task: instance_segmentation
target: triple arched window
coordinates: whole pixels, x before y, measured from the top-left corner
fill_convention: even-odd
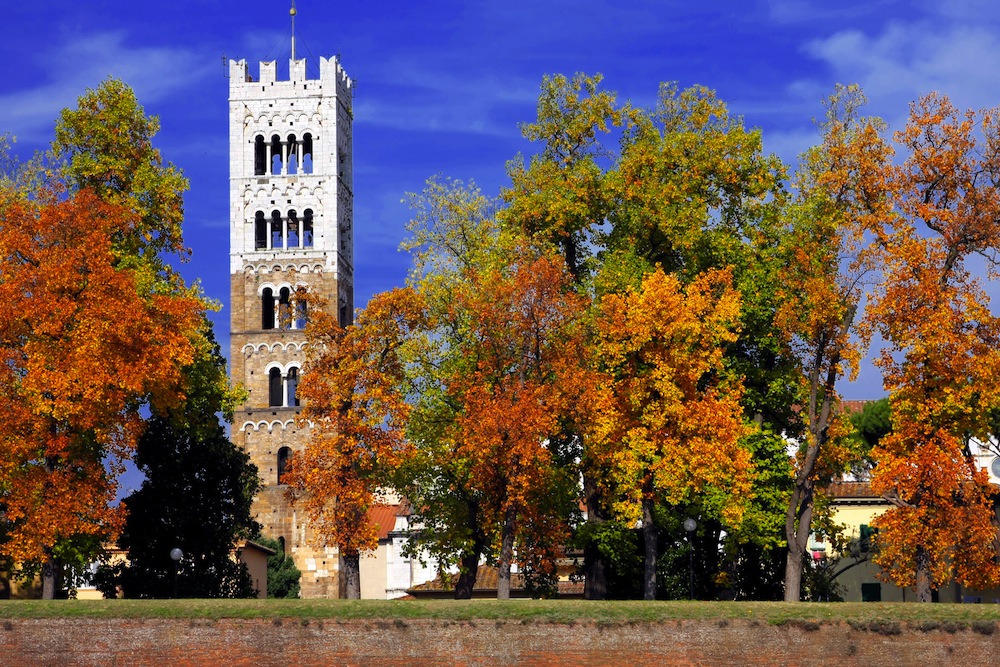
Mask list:
[[[268,140],[262,135],[256,136],[254,142],[254,175],[282,175],[309,174],[313,173],[313,134],[306,132],[300,137],[294,134],[290,134],[283,138],[278,134],[273,134]]]
[[[271,367],[268,372],[268,385],[269,407],[298,407],[300,403],[297,393],[297,387],[299,380],[299,367],[291,366],[285,370],[278,367]]]
[[[305,329],[308,318],[307,293],[303,287],[293,291],[288,287],[283,287],[276,291],[271,287],[264,287],[261,291],[261,329],[265,330],[278,329],[292,330]]]
[[[254,225],[255,249],[264,250],[306,248],[312,248],[314,244],[314,215],[312,209],[305,209],[300,216],[295,209],[287,211],[283,216],[281,211],[275,209],[268,216],[262,211],[256,211]]]

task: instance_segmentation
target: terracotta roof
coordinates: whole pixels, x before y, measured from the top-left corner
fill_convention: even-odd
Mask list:
[[[824,489],[827,494],[834,499],[856,498],[881,498],[881,496],[873,492],[871,488],[871,484],[867,482],[833,482]]]
[[[872,400],[843,400],[839,402],[843,411],[849,414],[853,414],[861,412],[866,404],[873,402]]]
[[[388,539],[390,532],[394,530],[396,518],[405,507],[399,504],[392,505],[376,505],[371,507],[368,511],[366,519],[368,523],[373,524],[378,528],[378,539],[383,540]]]

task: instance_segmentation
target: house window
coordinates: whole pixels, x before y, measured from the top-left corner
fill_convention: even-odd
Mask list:
[[[881,602],[881,583],[861,583],[861,594],[862,602]]]
[[[287,447],[281,447],[278,452],[277,457],[277,483],[282,484],[286,483],[284,479],[291,456],[291,450]]]

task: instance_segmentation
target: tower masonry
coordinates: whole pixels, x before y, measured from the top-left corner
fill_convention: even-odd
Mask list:
[[[307,78],[305,60],[290,60],[288,80],[277,80],[276,62],[260,62],[258,79],[253,78],[245,60],[230,61],[230,172],[231,372],[234,383],[241,383],[250,395],[233,420],[232,440],[248,452],[265,486],[256,498],[254,508],[265,534],[280,540],[302,573],[303,597],[337,597],[339,593],[339,555],[336,549],[313,546],[311,532],[303,514],[287,502],[282,477],[290,457],[305,446],[310,430],[296,421],[302,411],[296,389],[305,357],[309,302],[322,298],[327,309],[336,308],[341,324],[349,324],[353,311],[352,82],[335,58],[320,58],[319,78]]]

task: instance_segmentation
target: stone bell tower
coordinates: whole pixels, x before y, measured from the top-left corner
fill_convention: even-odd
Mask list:
[[[295,424],[301,409],[296,390],[304,361],[310,297],[321,296],[329,308],[336,308],[342,325],[350,323],[353,311],[352,81],[335,58],[319,58],[319,78],[307,78],[305,59],[295,60],[294,49],[287,80],[277,80],[276,62],[260,62],[258,78],[254,79],[245,60],[230,61],[230,172],[231,372],[234,383],[240,383],[249,391],[249,399],[235,415],[231,439],[246,450],[258,468],[264,487],[255,500],[255,511],[265,534],[281,541],[302,573],[302,597],[338,597],[338,549],[312,547],[310,531],[302,513],[287,502],[282,477],[290,456],[305,446],[310,431]]]

